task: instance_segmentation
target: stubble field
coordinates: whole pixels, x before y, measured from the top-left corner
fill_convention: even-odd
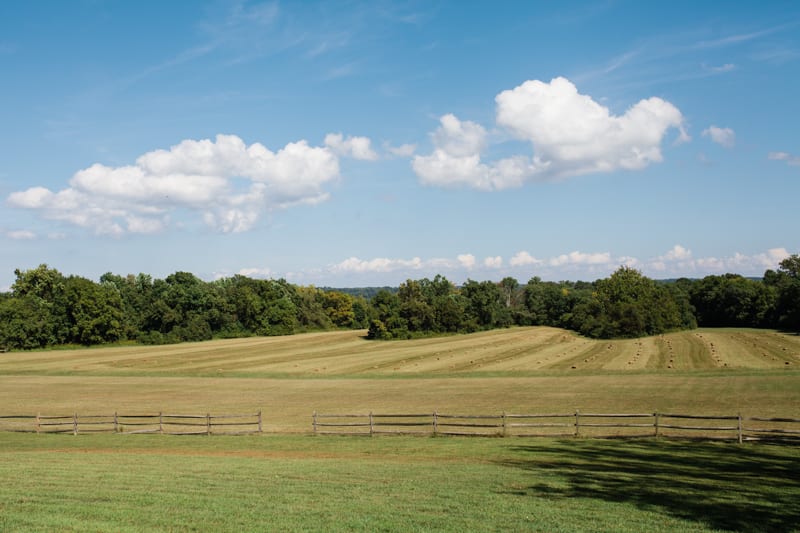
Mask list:
[[[588,340],[558,328],[532,327],[409,341],[374,342],[363,339],[364,332],[349,331],[266,338],[251,338],[151,347],[141,346],[7,353],[0,356],[0,414],[16,414],[129,411],[203,413],[264,411],[265,431],[309,432],[312,412],[455,412],[562,412],[576,409],[605,412],[686,411],[707,414],[729,414],[741,411],[748,416],[796,416],[800,398],[800,337],[772,331],[737,329],[703,329],[642,339],[603,341]]]

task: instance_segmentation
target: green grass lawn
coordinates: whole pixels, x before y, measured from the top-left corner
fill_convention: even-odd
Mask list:
[[[630,441],[389,437],[367,438],[295,436],[227,437],[191,437],[103,435],[79,436],[0,433],[0,531],[300,531],[362,530],[373,531],[791,531],[800,525],[800,448],[788,446],[643,440]]]

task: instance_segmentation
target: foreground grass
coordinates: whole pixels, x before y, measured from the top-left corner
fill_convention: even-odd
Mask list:
[[[729,530],[790,531],[800,523],[800,448],[687,442],[425,438],[356,438],[293,436],[245,437],[183,437],[99,435],[84,437],[0,434],[0,479],[14,481],[0,484],[0,530],[51,531],[153,531],[343,530],[382,531],[696,531]]]

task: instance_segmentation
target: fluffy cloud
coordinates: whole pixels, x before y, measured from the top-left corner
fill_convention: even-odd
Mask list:
[[[714,142],[726,148],[732,148],[735,144],[735,132],[730,128],[721,128],[712,125],[701,133],[705,137],[709,137]]]
[[[551,266],[580,265],[607,265],[612,263],[611,255],[607,252],[597,253],[585,253],[577,251],[574,251],[567,254],[562,254],[552,258],[547,262]]]
[[[527,251],[520,251],[511,258],[509,262],[512,267],[524,266],[537,265],[542,263],[542,261],[537,259],[529,254]]]
[[[265,279],[269,278],[273,276],[273,272],[268,268],[244,268],[239,270],[238,274],[242,276],[253,278],[261,278]]]
[[[788,165],[795,166],[800,166],[800,156],[795,156],[786,152],[770,152],[768,155],[768,159],[773,160],[785,161]]]
[[[495,257],[488,257],[484,259],[484,265],[488,268],[497,269],[502,268],[503,260],[501,256],[497,256]]]
[[[47,218],[62,221],[93,230],[98,234],[153,233],[163,230],[171,221],[171,215],[181,210],[198,213],[205,223],[221,232],[239,232],[251,229],[265,211],[301,204],[316,204],[328,198],[323,186],[339,177],[339,154],[366,159],[374,157],[365,137],[343,137],[339,134],[326,137],[326,147],[314,147],[303,141],[289,143],[275,153],[259,143],[248,145],[236,135],[218,135],[215,140],[185,140],[167,150],[156,150],[140,156],[134,165],[115,167],[95,164],[74,174],[67,188],[57,192],[38,186],[8,196],[8,203],[14,207],[38,210]]]
[[[336,134],[328,134],[325,138],[324,143],[337,154],[352,157],[359,160],[377,160],[379,155],[371,149],[371,142],[369,138],[348,136],[346,139],[341,133]]]
[[[331,270],[335,272],[344,273],[390,272],[403,269],[411,269],[416,270],[422,267],[422,262],[420,258],[416,257],[410,260],[382,258],[377,258],[370,260],[362,260],[356,257],[351,257],[333,266]]]
[[[646,272],[651,271],[656,275],[688,276],[699,275],[722,274],[731,272],[746,275],[761,275],[767,269],[775,269],[781,261],[790,255],[785,248],[773,248],[761,253],[747,255],[736,252],[733,256],[725,257],[705,257],[695,258],[691,251],[680,245],[676,245],[665,254],[644,262],[644,268]]]
[[[460,120],[451,113],[440,118],[440,126],[431,136],[435,149],[429,156],[415,156],[412,161],[412,168],[423,184],[445,187],[465,186],[483,190],[496,190],[520,186],[526,177],[535,171],[530,160],[524,157],[514,157],[501,160],[489,165],[481,163],[481,152],[485,149],[487,133],[483,127],[473,122]]]
[[[471,254],[462,254],[457,256],[457,260],[459,264],[463,267],[467,269],[471,269],[475,266],[476,260],[475,256]]]
[[[688,140],[682,114],[674,105],[657,97],[641,100],[621,115],[615,115],[587,95],[580,94],[572,83],[564,78],[555,78],[549,84],[534,79],[496,96],[496,124],[514,137],[531,143],[534,155],[518,155],[491,162],[481,161],[487,145],[486,130],[478,124],[460,120],[451,113],[440,118],[440,127],[431,135],[434,150],[429,156],[415,156],[411,166],[423,183],[440,186],[465,186],[483,190],[495,190],[520,186],[527,181],[563,178],[587,173],[642,169],[652,163],[662,161],[661,144],[668,130],[677,127],[681,141]]]
[[[678,260],[676,261],[686,260],[690,259],[692,255],[691,251],[687,249],[680,245],[676,244],[673,248],[666,253],[663,257],[666,260]]]
[[[360,277],[379,274],[382,284],[389,278],[396,284],[408,278],[417,279],[442,274],[452,279],[457,283],[471,277],[479,279],[495,279],[509,275],[524,281],[527,276],[538,276],[543,279],[558,280],[568,279],[590,281],[608,276],[622,265],[638,269],[651,278],[695,277],[732,272],[748,276],[761,276],[766,269],[775,269],[789,254],[785,248],[774,248],[762,253],[747,255],[739,253],[726,257],[709,257],[695,258],[690,250],[678,244],[663,254],[649,259],[640,259],[629,256],[613,256],[608,252],[597,252],[591,253],[575,251],[539,260],[526,251],[517,252],[508,262],[509,267],[505,267],[502,256],[488,256],[479,264],[473,254],[461,254],[453,258],[384,258],[363,259],[352,257],[324,268],[279,274],[298,283],[308,283],[311,278],[316,283],[336,283],[335,279],[352,274]],[[279,276],[269,270],[243,269],[240,274],[252,276]]]

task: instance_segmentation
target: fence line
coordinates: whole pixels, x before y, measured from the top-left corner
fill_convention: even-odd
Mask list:
[[[498,414],[449,414],[436,412],[411,414],[365,413],[330,414],[314,412],[312,416],[312,430],[315,435],[355,435],[372,436],[377,434],[482,436],[487,437],[581,437],[608,438],[633,437],[722,439],[742,442],[752,440],[800,439],[800,419],[784,418],[742,417],[741,413],[734,415],[705,415],[670,413],[582,413],[577,410],[569,413],[525,414],[506,413]]]
[[[450,413],[345,413],[331,414],[314,412],[312,416],[313,435],[434,435],[501,437],[581,437],[604,438],[637,437],[721,439],[741,442],[753,440],[780,440],[800,442],[800,418],[772,417],[744,417],[739,413],[735,415],[710,415],[667,413],[585,413],[578,410],[573,412],[549,413],[454,414]],[[0,415],[0,431],[77,434],[96,433],[193,435],[238,435],[263,433],[262,411],[252,414],[180,414],[160,412],[156,414],[128,414],[115,412],[111,414],[31,415]]]
[[[187,414],[166,414],[162,412],[155,414],[126,414],[115,412],[111,414],[80,414],[76,412],[71,415],[0,415],[0,430],[7,431],[45,433],[71,433],[75,435],[89,433],[109,433],[142,434],[148,433],[178,435],[238,435],[263,433],[263,422],[262,411],[252,414],[199,415]]]

